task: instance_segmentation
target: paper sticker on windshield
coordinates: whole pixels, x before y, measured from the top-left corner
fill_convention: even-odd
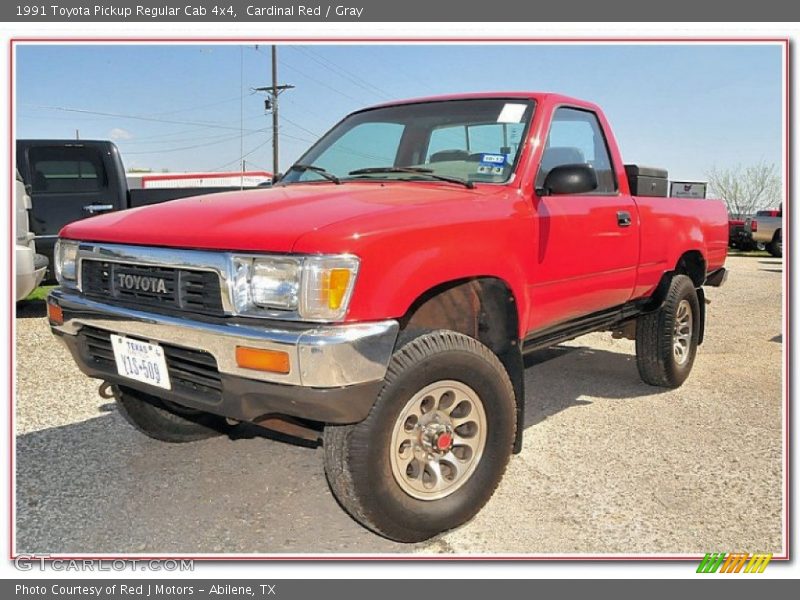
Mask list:
[[[527,106],[526,104],[506,103],[497,119],[497,123],[520,123]]]
[[[482,154],[478,167],[477,172],[481,174],[492,175],[503,175],[506,162],[506,156],[502,154]]]

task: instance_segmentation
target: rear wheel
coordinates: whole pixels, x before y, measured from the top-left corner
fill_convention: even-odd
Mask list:
[[[355,425],[325,427],[324,440],[326,473],[333,493],[345,509],[364,526],[386,537],[402,542],[418,542],[462,524],[474,516],[490,498],[504,473],[514,442],[516,413],[513,389],[504,367],[490,350],[473,338],[449,330],[424,333],[402,345],[393,355],[383,387],[367,419]]]
[[[781,258],[782,256],[782,230],[777,230],[774,235],[773,239],[766,247],[767,251],[774,257]]]
[[[638,371],[643,381],[651,385],[674,388],[680,386],[688,376],[694,363],[699,336],[699,303],[696,290],[691,279],[685,275],[676,275],[671,282],[666,299],[661,308],[656,311],[640,316],[637,321],[636,334],[636,354]]]
[[[220,435],[230,429],[224,418],[201,411],[182,406],[130,388],[115,385],[114,392],[119,412],[133,427],[151,438],[170,443],[181,443],[201,440]]]

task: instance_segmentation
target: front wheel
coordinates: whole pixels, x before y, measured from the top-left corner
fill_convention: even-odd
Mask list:
[[[355,425],[327,426],[324,433],[325,469],[332,491],[344,508],[361,524],[381,535],[401,542],[418,542],[460,525],[474,516],[490,498],[500,481],[510,457],[515,437],[516,419],[514,392],[507,373],[497,357],[477,340],[454,332],[441,330],[422,334],[401,345],[392,357],[383,387],[367,419]]]
[[[692,368],[699,339],[699,319],[700,311],[697,292],[691,279],[685,275],[676,275],[672,280],[665,300],[661,308],[638,318],[636,328],[636,355],[638,371],[643,381],[651,385],[674,388],[679,387],[687,378]]]

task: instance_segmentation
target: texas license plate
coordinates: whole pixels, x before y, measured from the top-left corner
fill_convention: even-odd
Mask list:
[[[165,389],[171,389],[167,366],[163,348],[157,344],[140,341],[117,335],[111,333],[110,337],[118,372],[121,376]]]

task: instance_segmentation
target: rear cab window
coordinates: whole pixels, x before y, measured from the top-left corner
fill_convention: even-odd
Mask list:
[[[42,194],[55,193],[61,194],[95,192],[108,188],[108,178],[102,155],[97,149],[85,147],[42,146],[30,148],[28,154],[31,173],[31,184],[33,192]]]

